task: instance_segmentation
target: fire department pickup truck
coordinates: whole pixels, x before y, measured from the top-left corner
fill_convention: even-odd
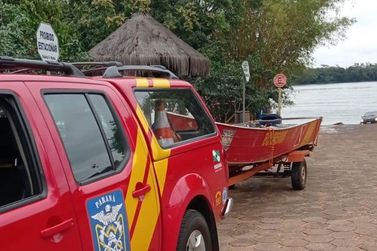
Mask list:
[[[0,224],[1,250],[107,250],[129,250],[133,251],[154,250],[219,250],[216,222],[229,212],[233,202],[227,195],[227,180],[228,172],[218,130],[203,102],[189,83],[168,76],[163,78],[118,77],[120,68],[111,68],[105,77],[97,80],[87,78],[73,65],[0,57]]]

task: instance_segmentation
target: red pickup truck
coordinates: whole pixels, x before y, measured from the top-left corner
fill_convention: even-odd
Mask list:
[[[0,222],[1,250],[113,250],[117,251],[170,250],[219,250],[216,222],[229,212],[233,200],[227,196],[228,172],[219,133],[211,116],[201,99],[189,83],[168,76],[163,78],[118,77],[111,70],[107,77],[96,80],[87,78],[72,65],[0,57]],[[53,72],[60,76],[50,76]]]

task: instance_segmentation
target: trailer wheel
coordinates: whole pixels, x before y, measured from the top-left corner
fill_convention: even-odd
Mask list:
[[[186,211],[186,212],[182,221],[177,247],[177,251],[212,251],[212,243],[209,228],[205,219],[202,214],[195,210],[190,209]]]
[[[306,185],[307,175],[307,168],[306,161],[305,159],[301,162],[293,162],[292,165],[292,169],[291,178],[292,188],[295,190],[302,190],[304,189]]]

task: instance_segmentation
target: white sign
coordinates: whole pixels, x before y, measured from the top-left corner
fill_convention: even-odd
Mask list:
[[[250,74],[248,61],[243,61],[242,64],[242,68],[245,76],[246,82],[249,82],[250,78]]]
[[[58,61],[59,55],[59,49],[58,38],[50,24],[44,23],[40,23],[36,34],[37,38],[37,44],[38,52],[40,56],[43,61]]]

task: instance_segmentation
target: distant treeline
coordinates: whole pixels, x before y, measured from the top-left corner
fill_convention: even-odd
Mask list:
[[[347,68],[343,68],[338,66],[325,66],[318,68],[308,68],[301,74],[294,77],[292,83],[293,85],[314,84],[331,83],[354,82],[373,81],[377,81],[377,64],[371,64],[356,64]]]

